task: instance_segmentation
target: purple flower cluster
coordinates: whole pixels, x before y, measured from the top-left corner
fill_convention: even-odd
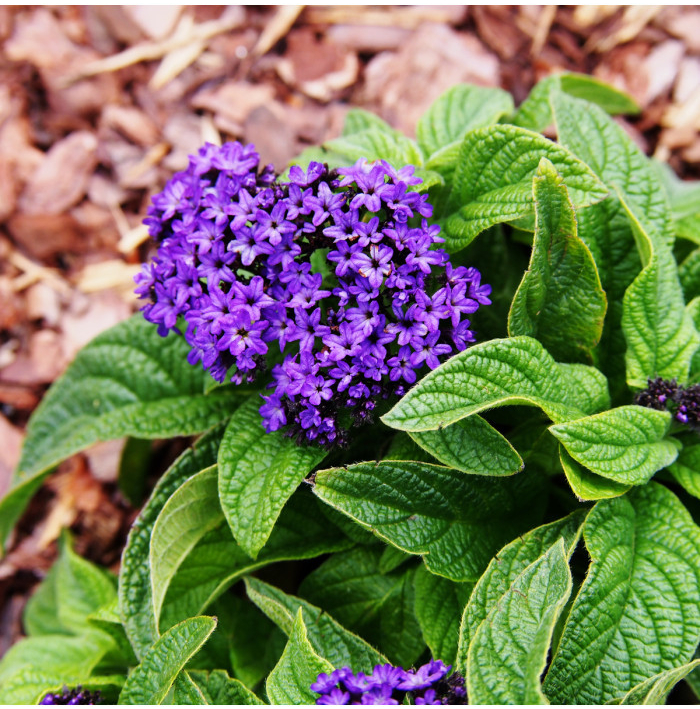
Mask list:
[[[86,691],[79,686],[71,690],[64,686],[62,693],[51,693],[46,695],[39,703],[41,705],[94,705],[99,703],[100,695],[99,691],[94,692]]]
[[[373,672],[368,676],[361,672],[353,673],[351,669],[346,667],[334,671],[329,675],[322,672],[311,686],[311,690],[320,694],[315,704],[368,705],[393,705],[401,703],[408,692],[416,705],[466,704],[466,694],[463,677],[457,673],[447,676],[451,667],[438,660],[432,660],[415,670],[408,670],[388,664],[375,666]]]
[[[220,148],[207,143],[191,160],[188,169],[175,175],[162,192],[154,197],[146,222],[159,247],[157,255],[137,277],[137,293],[149,301],[143,308],[144,316],[166,334],[184,320],[191,364],[200,362],[217,381],[250,382],[265,368],[278,343],[282,361],[272,368],[271,390],[260,410],[268,432],[287,426],[289,435],[325,446],[343,445],[347,436],[346,424],[370,421],[377,402],[394,394],[401,396],[425,368],[433,369],[449,354],[465,349],[474,339],[467,316],[489,302],[490,286],[481,284],[477,269],[451,266],[446,252],[434,246],[442,241],[438,226],[427,224],[433,210],[424,195],[410,189],[421,182],[410,165],[397,170],[385,162],[359,161],[352,167],[331,171],[324,165],[312,162],[306,171],[293,166],[287,182],[278,181],[271,165],[260,171],[254,147],[230,142]]]
[[[659,410],[670,410],[677,421],[696,431],[700,431],[700,385],[696,384],[685,387],[679,384],[674,380],[669,381],[658,377],[654,379],[649,378],[647,388],[637,393],[634,399],[635,404]]]

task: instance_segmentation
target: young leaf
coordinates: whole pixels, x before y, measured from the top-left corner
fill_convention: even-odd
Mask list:
[[[676,481],[691,495],[700,499],[700,445],[685,445],[678,455],[678,457],[675,462],[669,465],[669,469]]]
[[[299,608],[292,627],[287,645],[278,663],[268,677],[266,684],[267,695],[273,705],[294,705],[315,703],[317,696],[309,687],[315,681],[320,673],[330,674],[334,668],[329,662],[318,655],[309,641],[301,607]]]
[[[304,600],[284,593],[278,589],[252,577],[246,577],[245,582],[248,596],[287,636],[291,638],[296,617],[301,611],[308,630],[308,639],[314,651],[327,660],[335,667],[351,666],[355,672],[360,671],[370,674],[376,664],[383,664],[387,662],[386,658],[362,639],[344,628],[328,614]]]
[[[447,664],[454,664],[458,648],[460,619],[473,587],[472,583],[457,583],[431,573],[422,564],[416,571],[414,580],[415,586],[415,612],[425,641],[429,647],[433,658],[440,659]]]
[[[153,527],[163,507],[172,494],[192,475],[216,463],[217,453],[224,427],[218,426],[198,440],[195,444],[178,458],[158,482],[149,499],[131,528],[123,554],[119,578],[119,608],[126,632],[137,656],[142,657],[158,635],[152,603],[149,559],[150,541]]]
[[[467,663],[467,691],[471,704],[548,704],[541,688],[540,677],[544,670],[555,624],[571,592],[572,582],[564,540],[560,538],[549,550],[515,577],[489,614],[478,627],[470,644]]]
[[[264,703],[240,681],[231,677],[223,670],[215,670],[208,672],[197,670],[191,670],[186,672],[195,684],[209,705],[260,705]]]
[[[700,659],[673,669],[663,672],[643,681],[630,690],[625,696],[615,703],[623,705],[663,705],[674,686],[700,665]]]
[[[598,502],[590,513],[584,526],[584,538],[592,560],[587,577],[575,600],[544,684],[544,691],[553,703],[576,703],[599,704],[620,696],[644,679],[687,662],[692,658],[700,633],[700,609],[697,602],[700,592],[700,531],[685,508],[670,491],[653,482],[633,489],[624,496]]]
[[[216,626],[216,619],[203,616],[187,619],[170,629],[154,643],[146,653],[141,663],[130,673],[119,697],[119,704],[160,704],[168,693],[178,674],[185,666],[192,656],[196,654],[214,630]]]
[[[586,165],[567,150],[538,134],[510,125],[498,125],[470,131],[461,144],[458,166],[454,174],[453,187],[449,198],[445,228],[446,248],[453,253],[465,247],[482,231],[493,225],[529,215],[533,212],[532,191],[532,179],[542,157],[548,158],[562,176],[576,207],[587,206],[603,199],[608,193],[600,181]]]
[[[649,160],[634,143],[624,130],[599,107],[561,92],[553,92],[551,99],[559,140],[565,146],[588,165],[607,187],[618,191],[654,241],[660,245],[669,245],[672,239],[670,229],[669,206],[666,194]]]
[[[549,429],[574,459],[596,474],[622,484],[635,485],[647,482],[654,473],[673,462],[677,457],[678,449],[670,439],[665,439],[671,420],[670,412],[633,405],[616,408],[602,413],[553,426]]]
[[[445,467],[408,461],[382,461],[356,464],[344,468],[324,470],[317,473],[314,491],[321,499],[372,531],[380,538],[409,553],[423,555],[428,570],[456,581],[476,581],[492,555],[505,543],[521,531],[537,517],[542,501],[539,475],[523,475],[510,479],[470,476]]]
[[[387,573],[380,572],[381,548],[358,547],[342,554],[336,554],[306,577],[299,588],[299,594],[327,612],[345,627],[365,638],[373,645],[380,648],[393,664],[408,667],[414,664],[425,647],[414,611],[413,568]]]
[[[536,228],[530,265],[514,297],[508,320],[509,335],[524,335],[537,338],[555,359],[566,361],[591,361],[591,352],[600,340],[607,304],[598,273],[590,251],[577,235],[577,223],[567,190],[561,178],[549,161],[542,159],[533,183],[536,218]]]
[[[183,483],[173,494],[164,505],[154,525],[150,542],[149,562],[151,573],[151,591],[153,611],[157,627],[163,602],[170,582],[180,565],[201,538],[212,529],[219,525],[223,518],[218,496],[218,470],[216,466],[211,466],[194,475]]]
[[[231,418],[219,450],[219,495],[224,514],[237,541],[250,557],[256,558],[260,550],[265,544],[285,503],[304,478],[325,456],[327,452],[312,446],[301,447],[280,432],[265,435],[258,410],[260,405],[259,400],[251,400],[242,406]]]
[[[73,454],[98,441],[133,435],[143,438],[166,438],[202,432],[229,416],[240,402],[241,396],[218,390],[210,395],[203,394],[206,373],[187,362],[188,345],[183,338],[172,334],[165,338],[160,337],[155,326],[145,321],[140,313],[130,319],[101,334],[81,350],[64,374],[56,381],[34,413],[28,426],[21,459],[9,493],[0,504],[0,543],[4,540],[29,499],[51,467]]]
[[[456,668],[460,672],[466,673],[468,651],[477,630],[491,613],[496,609],[499,601],[525,569],[535,562],[560,539],[564,540],[567,556],[570,557],[578,542],[582,523],[585,516],[584,511],[577,511],[564,518],[537,528],[515,540],[499,551],[475,586],[462,617]]]
[[[448,165],[452,171],[456,165],[459,152],[459,145],[468,131],[497,123],[499,119],[513,110],[513,101],[510,94],[498,88],[488,88],[464,84],[460,84],[451,88],[439,97],[420,118],[416,130],[418,143],[426,158],[426,166],[443,172]]]
[[[432,430],[448,425],[477,412],[506,404],[528,404],[538,406],[554,421],[564,421],[578,418],[609,406],[606,379],[591,367],[558,365],[537,340],[525,336],[480,343],[453,357],[419,381],[382,419],[387,425],[401,430],[418,431]],[[587,377],[587,388],[581,388],[581,377]]]
[[[621,495],[628,491],[631,486],[614,481],[596,474],[586,469],[570,456],[564,446],[560,445],[559,450],[560,461],[568,482],[578,499],[584,501],[605,499]]]
[[[523,462],[520,456],[504,436],[477,414],[445,427],[430,431],[411,432],[409,436],[441,463],[466,473],[493,476],[505,476],[514,474],[523,470]]]

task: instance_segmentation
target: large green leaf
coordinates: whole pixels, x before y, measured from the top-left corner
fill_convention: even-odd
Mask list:
[[[456,581],[476,581],[492,556],[500,547],[536,520],[544,500],[538,475],[520,475],[512,479],[470,476],[445,467],[409,461],[379,461],[320,471],[316,475],[314,491],[321,499],[372,531],[380,538],[409,553],[423,555],[426,566],[433,572]]]
[[[483,410],[507,404],[528,404],[538,406],[556,422],[575,419],[608,407],[609,403],[606,380],[597,370],[581,365],[558,365],[536,339],[525,337],[515,337],[480,343],[453,357],[419,381],[382,419],[389,426],[403,430],[420,431],[437,429]]]
[[[380,562],[384,551],[380,548],[358,547],[342,554],[335,554],[306,578],[299,588],[299,594],[326,611],[345,627],[363,637],[373,645],[380,648],[393,664],[408,667],[414,664],[425,647],[414,611],[414,568],[385,573],[380,570]]]
[[[473,415],[468,418],[436,430],[413,432],[409,436],[441,463],[466,473],[494,476],[503,476],[515,474],[523,469],[523,462],[520,456],[504,436],[478,415]],[[406,459],[416,460],[415,456]]]
[[[340,625],[333,617],[305,600],[287,594],[272,586],[252,577],[246,577],[245,581],[248,597],[290,638],[292,634],[296,618],[301,611],[307,629],[309,641],[315,652],[327,660],[335,667],[351,666],[355,672],[360,671],[370,674],[375,665],[387,663],[387,659],[365,641]]]
[[[676,461],[669,466],[669,469],[675,479],[688,493],[697,498],[700,498],[700,444],[695,444],[688,441],[679,453]]]
[[[601,337],[607,302],[591,252],[577,234],[576,218],[563,181],[549,161],[542,159],[533,183],[536,218],[536,227],[530,264],[516,293],[509,313],[508,330],[510,335],[524,335],[537,338],[551,355],[559,361],[591,361],[591,352]]]
[[[157,626],[163,602],[170,582],[180,565],[197,543],[207,532],[219,525],[223,518],[218,496],[218,466],[211,466],[196,474],[184,482],[166,502],[157,519],[151,535],[149,558],[153,612]]]
[[[454,664],[458,648],[460,621],[462,614],[473,588],[472,583],[457,583],[429,572],[422,564],[417,570],[415,576],[415,612],[424,638],[430,649],[433,658],[440,659],[447,664]]]
[[[204,436],[178,458],[158,482],[149,499],[131,528],[122,557],[119,579],[119,608],[126,632],[137,656],[141,658],[158,635],[152,604],[149,556],[151,534],[156,521],[163,507],[174,492],[190,477],[203,469],[215,464],[223,427],[219,426]]]
[[[358,132],[354,132],[324,143],[324,147],[334,152],[344,155],[350,162],[363,158],[371,161],[383,159],[398,167],[409,164],[417,166],[422,164],[422,158],[419,148],[414,141],[382,122],[382,125],[376,123]]]
[[[451,253],[464,248],[481,232],[493,225],[527,216],[533,213],[532,180],[542,157],[549,159],[563,178],[575,207],[589,206],[603,199],[608,193],[602,183],[584,163],[567,150],[538,134],[514,126],[497,125],[470,131],[462,142],[447,209],[448,215],[444,223],[446,247]]]
[[[585,468],[572,458],[564,447],[560,444],[559,451],[560,461],[566,477],[572,490],[579,500],[585,501],[605,499],[621,495],[628,491],[631,486],[611,480],[596,474]]]
[[[618,703],[624,705],[663,705],[674,686],[700,665],[700,659],[673,669],[663,672],[643,681],[630,690]]]
[[[584,526],[584,538],[592,560],[588,574],[575,600],[544,685],[545,694],[555,703],[599,704],[623,695],[639,682],[691,660],[700,636],[700,531],[685,508],[670,491],[653,482],[632,490],[624,496],[598,502],[589,515]]]
[[[64,374],[55,382],[30,420],[20,462],[9,493],[0,504],[0,539],[3,543],[17,518],[47,472],[60,461],[96,442],[132,435],[142,438],[166,438],[202,432],[229,416],[242,399],[223,388],[208,395],[203,394],[207,375],[202,369],[190,365],[186,359],[189,347],[183,338],[172,334],[165,338],[160,337],[155,326],[145,321],[142,315],[137,315],[101,334],[81,350]]]
[[[216,627],[216,619],[203,616],[187,619],[170,629],[153,644],[146,653],[141,663],[129,675],[119,698],[119,704],[160,704],[165,698],[179,673],[185,666],[192,656],[196,654],[209,637]]]
[[[553,426],[549,429],[574,459],[596,474],[622,484],[638,485],[648,481],[654,473],[672,463],[677,457],[678,449],[672,440],[665,438],[671,422],[671,413],[634,405],[615,408],[599,414]]]
[[[353,543],[319,513],[319,504],[308,490],[299,490],[285,507],[266,546],[262,549],[256,560],[251,559],[233,539],[229,527],[223,524],[203,537],[178,568],[177,572],[170,582],[161,613],[160,628],[166,628],[186,618],[203,613],[216,598],[243,576],[272,563],[290,560],[311,558],[324,554],[346,549]]]
[[[249,556],[255,558],[268,539],[284,504],[305,477],[326,456],[326,452],[319,448],[311,446],[301,447],[280,432],[265,434],[259,412],[260,400],[251,400],[240,407],[228,424],[218,455],[219,473],[219,496],[224,514],[238,543]]]
[[[89,691],[100,691],[103,703],[114,703],[124,682],[124,677],[120,675],[99,675],[88,676],[83,672],[73,672],[59,671],[54,673],[49,669],[37,669],[26,667],[0,685],[0,703],[4,705],[37,705],[47,693],[61,693],[65,686],[74,687],[79,685]]]
[[[329,662],[317,654],[309,641],[307,630],[305,626],[302,609],[300,607],[296,614],[287,645],[278,663],[268,677],[266,684],[267,694],[272,705],[290,705],[313,704],[318,695],[311,690],[310,686],[317,678],[320,673],[330,674],[334,668]]]
[[[578,541],[583,520],[585,515],[581,510],[562,519],[536,528],[519,538],[513,541],[498,552],[474,588],[462,618],[456,667],[458,671],[465,673],[469,648],[478,629],[498,606],[499,599],[503,598],[518,577],[560,539],[564,539],[567,556],[571,555]]]
[[[215,670],[208,672],[197,670],[189,670],[188,674],[199,690],[209,705],[259,705],[264,703],[239,680],[229,677],[224,670]]]
[[[544,670],[555,624],[571,592],[572,582],[564,540],[560,538],[551,548],[514,578],[508,588],[476,630],[469,648],[467,664],[467,692],[471,704],[548,704],[540,686],[540,676]]]

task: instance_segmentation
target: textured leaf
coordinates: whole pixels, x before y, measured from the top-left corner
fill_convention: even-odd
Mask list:
[[[508,321],[509,335],[524,335],[537,338],[551,355],[559,361],[591,361],[591,352],[601,337],[607,302],[593,258],[588,248],[578,236],[576,219],[565,185],[551,164],[543,158],[533,182],[536,217],[536,228],[530,265],[514,297]]]
[[[54,564],[38,587],[34,590],[25,607],[22,619],[24,629],[28,636],[59,634],[69,634],[70,630],[64,627],[58,617],[58,605],[59,601],[56,590],[57,564]]]
[[[576,365],[558,365],[537,340],[525,336],[479,343],[453,357],[419,381],[382,419],[389,426],[403,430],[420,431],[437,429],[483,410],[507,404],[528,404],[538,406],[555,422],[574,419],[607,407],[609,403],[605,378],[593,368]],[[588,387],[582,387],[583,377]]]
[[[267,695],[273,705],[287,705],[314,704],[318,695],[310,689],[310,685],[315,681],[320,673],[330,674],[334,668],[329,662],[318,655],[309,641],[301,607],[299,608],[292,627],[287,645],[278,663],[268,677],[266,684]]]
[[[586,469],[570,456],[564,447],[560,445],[559,450],[560,461],[567,479],[575,495],[582,501],[605,499],[622,495],[630,489],[630,485],[626,485],[596,474]]]
[[[539,477],[522,475],[509,480],[496,478],[471,476],[440,466],[408,461],[380,461],[317,472],[314,491],[321,499],[372,531],[380,538],[409,553],[423,555],[428,570],[456,581],[475,581],[498,549],[530,524],[537,516],[544,499],[541,494]]]
[[[540,686],[540,676],[544,670],[555,624],[571,592],[572,582],[564,540],[560,538],[548,551],[514,578],[508,588],[478,627],[470,644],[467,665],[467,692],[471,704],[548,704]]]
[[[240,396],[220,390],[208,396],[203,394],[206,372],[187,363],[189,347],[183,338],[172,334],[165,338],[159,337],[155,326],[145,321],[140,313],[101,334],[81,351],[63,375],[55,382],[30,420],[20,462],[9,494],[0,504],[0,540],[4,540],[44,475],[60,461],[96,442],[133,435],[143,438],[163,438],[200,433],[226,418],[240,402]]]
[[[700,611],[697,600],[700,595],[700,531],[681,503],[670,491],[653,482],[632,490],[625,496],[598,502],[589,515],[584,526],[584,538],[592,560],[587,577],[575,600],[544,685],[545,692],[553,703],[599,704],[623,695],[638,683],[656,674],[690,661],[700,636]]]
[[[691,495],[700,499],[700,445],[695,445],[685,445],[680,452],[675,462],[669,465],[669,469],[676,481]]]
[[[448,216],[444,224],[446,247],[452,253],[465,247],[481,232],[493,225],[529,215],[533,212],[532,179],[542,157],[549,159],[563,178],[575,207],[587,206],[603,199],[607,194],[607,190],[587,166],[567,150],[538,134],[514,126],[497,125],[471,131],[466,136],[461,145],[454,181],[448,204]]]
[[[369,111],[356,107],[350,109],[346,114],[342,134],[343,137],[349,136],[369,130],[374,129],[392,135],[397,132],[385,121],[377,115]]]
[[[673,669],[658,674],[638,684],[616,703],[628,705],[665,705],[668,695],[675,685],[683,679],[700,664],[700,659]]]
[[[638,113],[640,109],[631,97],[591,76],[573,73],[563,73],[563,74],[547,77],[537,83],[526,100],[521,104],[511,122],[516,125],[535,131],[540,132],[547,128],[553,119],[550,103],[550,94],[554,91],[560,90],[572,96],[584,99],[598,105],[609,114]]]
[[[451,425],[431,431],[414,432],[409,435],[439,462],[463,472],[480,475],[499,476],[511,475],[524,469],[522,459],[506,438],[481,417],[476,414]]]
[[[645,229],[656,243],[669,245],[672,239],[670,228],[670,212],[667,196],[650,161],[634,143],[624,130],[599,107],[556,91],[551,98],[559,140],[565,146],[588,165],[607,187],[617,190]]]
[[[683,291],[684,297],[686,302],[700,296],[700,247],[691,252],[680,265],[678,269],[678,274]]]
[[[497,88],[488,88],[464,84],[460,84],[449,89],[437,99],[423,115],[419,121],[416,130],[418,143],[424,154],[429,168],[451,172],[456,165],[461,142],[468,131],[494,124],[503,116],[509,113],[513,107],[513,100],[509,93]]]
[[[355,161],[361,158],[371,161],[383,159],[398,167],[409,164],[417,166],[422,164],[422,157],[419,149],[415,142],[401,133],[391,128],[387,123],[382,126],[373,125],[362,131],[351,133],[325,143],[324,147],[334,152],[342,154],[350,161]]]
[[[393,664],[409,667],[415,663],[425,647],[414,611],[414,568],[384,574],[380,569],[381,549],[360,547],[341,554],[336,554],[305,578],[299,589],[299,594],[327,612],[345,627],[363,637],[372,645],[380,648]]]
[[[417,570],[415,576],[415,612],[424,638],[430,649],[432,658],[443,660],[446,664],[454,664],[457,652],[459,639],[460,619],[474,585],[469,583],[457,583],[431,573],[422,564]]]
[[[376,664],[383,664],[387,662],[386,658],[362,639],[341,626],[334,618],[317,607],[300,598],[286,594],[278,589],[252,577],[247,577],[245,581],[248,596],[289,638],[292,634],[296,616],[302,611],[308,634],[308,639],[315,652],[336,667],[351,666],[355,672],[361,671],[370,674]]]
[[[158,635],[152,603],[149,558],[150,541],[153,527],[163,507],[172,494],[190,477],[203,469],[215,464],[223,427],[219,426],[201,438],[178,458],[158,482],[148,501],[132,526],[122,558],[119,579],[119,606],[125,629],[137,657],[142,657]]]
[[[460,672],[466,672],[467,656],[471,642],[480,626],[498,606],[498,602],[527,567],[535,562],[560,539],[564,539],[567,556],[571,555],[578,542],[582,523],[586,513],[582,511],[577,511],[562,519],[536,528],[510,543],[498,552],[474,588],[462,618],[456,668]]]
[[[183,561],[201,538],[209,531],[220,524],[223,518],[218,496],[218,470],[216,466],[211,466],[196,474],[184,482],[167,501],[160,513],[153,528],[150,543],[149,561],[151,573],[151,592],[153,604],[153,612],[157,626],[165,594],[172,578]]]
[[[71,674],[60,672],[52,674],[50,670],[36,669],[26,667],[0,685],[0,703],[6,705],[36,705],[47,693],[60,693],[65,686],[80,686],[89,691],[100,691],[104,703],[114,703],[125,679],[122,675],[87,676],[83,673]]]
[[[319,511],[319,504],[308,490],[299,490],[284,508],[270,538],[256,560],[251,559],[234,540],[227,525],[223,525],[204,536],[183,562],[170,583],[161,614],[161,628],[166,628],[186,618],[203,613],[216,598],[243,576],[272,563],[287,560],[312,558],[323,554],[347,549],[352,543],[333,525],[323,518]]]
[[[172,703],[176,705],[204,705],[208,704],[203,694],[187,672],[183,670],[177,676],[172,686]]]
[[[635,485],[647,482],[654,473],[673,462],[677,456],[678,450],[671,440],[665,439],[671,420],[671,413],[634,405],[616,408],[596,415],[552,426],[549,430],[558,439],[573,458],[594,473],[619,483]]]
[[[260,705],[264,703],[240,681],[231,677],[223,670],[214,670],[210,672],[192,670],[187,673],[199,689],[208,704],[213,705]]]
[[[242,406],[231,418],[219,450],[219,495],[224,514],[237,541],[248,555],[255,558],[268,539],[282,508],[287,500],[302,481],[325,456],[326,452],[313,446],[301,447],[280,432],[265,434],[259,412],[260,400],[251,400]]]
[[[146,653],[141,663],[129,675],[119,698],[119,704],[160,704],[167,695],[177,676],[193,655],[197,653],[216,627],[216,619],[202,616],[189,619],[173,627],[160,637]]]

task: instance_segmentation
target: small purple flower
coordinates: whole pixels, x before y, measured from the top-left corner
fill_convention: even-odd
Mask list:
[[[350,694],[338,688],[336,688],[331,690],[328,694],[324,694],[316,700],[316,705],[347,705],[350,700]]]
[[[416,670],[405,671],[402,679],[398,686],[399,689],[411,691],[426,688],[443,678],[450,670],[452,666],[445,666],[441,660],[431,660]]]

